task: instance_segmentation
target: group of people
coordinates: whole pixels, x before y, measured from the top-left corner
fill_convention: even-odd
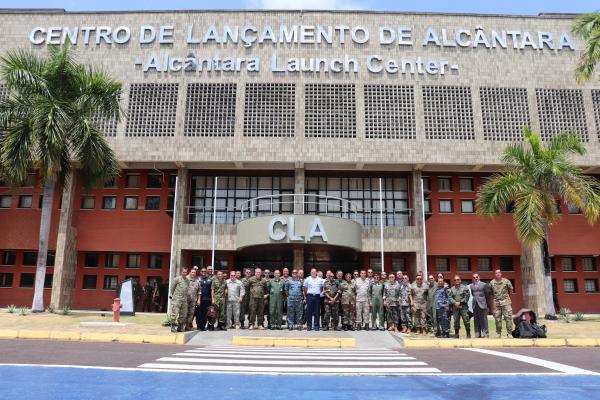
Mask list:
[[[461,319],[465,327],[467,339],[471,337],[470,318],[474,319],[475,337],[489,337],[488,320],[489,304],[493,302],[496,333],[500,338],[503,319],[508,333],[513,331],[511,297],[513,287],[510,281],[503,277],[500,270],[495,270],[495,278],[488,283],[482,282],[478,274],[473,274],[472,283],[465,286],[457,274],[449,285],[442,274],[425,276],[419,271],[413,283],[403,272],[377,274],[370,269],[345,274],[341,271],[324,273],[313,268],[305,279],[303,269],[290,271],[286,268],[274,271],[245,268],[243,277],[241,271],[231,271],[228,278],[221,270],[213,274],[212,267],[202,268],[194,267],[189,270],[184,267],[171,286],[171,328],[172,332],[192,330],[194,320],[199,331],[211,330],[246,329],[259,329],[320,330],[385,330],[406,333],[428,334],[450,338],[450,321],[454,320],[454,337],[458,339]]]

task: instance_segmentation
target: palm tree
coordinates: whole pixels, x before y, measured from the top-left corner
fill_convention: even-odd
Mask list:
[[[600,60],[600,12],[597,11],[592,13],[583,14],[577,17],[574,22],[572,27],[572,31],[583,39],[585,43],[585,48],[582,54],[579,62],[576,68],[576,77],[579,83],[588,80],[592,75],[596,65]]]
[[[477,200],[478,214],[493,217],[498,216],[510,206],[514,206],[513,218],[518,239],[522,243],[524,251],[540,251],[543,258],[544,272],[542,276],[539,257],[533,268],[531,283],[544,290],[537,293],[545,299],[545,313],[548,318],[554,317],[556,312],[553,300],[550,272],[550,259],[548,251],[548,228],[560,219],[555,200],[561,199],[568,204],[581,209],[590,224],[594,224],[600,215],[600,183],[593,177],[585,175],[570,159],[570,155],[583,155],[587,150],[576,136],[566,133],[560,133],[552,137],[547,144],[542,144],[539,135],[526,128],[524,132],[526,142],[510,144],[504,149],[501,159],[507,166],[504,171],[494,175],[480,187]],[[534,306],[527,304],[525,305],[543,312],[544,301]],[[544,280],[544,287],[540,286],[536,277]],[[526,293],[529,288],[523,288]]]
[[[0,140],[0,170],[12,186],[20,186],[25,182],[28,172],[35,170],[41,177],[43,188],[43,198],[35,286],[32,311],[38,312],[44,311],[43,294],[52,206],[55,190],[62,187],[71,173],[78,173],[86,190],[113,179],[118,175],[118,163],[115,155],[97,126],[93,122],[95,117],[120,119],[122,112],[119,106],[120,83],[112,79],[103,72],[78,64],[69,44],[62,46],[50,46],[48,57],[44,58],[25,50],[10,51],[0,58],[0,80],[6,84],[8,96],[0,101],[0,126],[5,130]]]

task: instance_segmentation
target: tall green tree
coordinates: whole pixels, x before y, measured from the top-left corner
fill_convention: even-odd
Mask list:
[[[559,220],[556,200],[561,199],[568,204],[581,209],[590,224],[594,224],[600,215],[600,184],[596,178],[583,174],[581,169],[571,160],[571,155],[585,155],[585,147],[576,136],[566,133],[559,133],[546,143],[542,143],[539,135],[525,128],[524,133],[525,139],[523,143],[510,144],[504,150],[501,157],[502,162],[506,164],[505,170],[493,176],[480,187],[477,198],[478,214],[493,217],[500,215],[510,206],[514,206],[513,218],[518,239],[526,247],[541,246],[543,258],[546,316],[554,316],[556,312],[554,305],[550,272],[551,268],[548,247],[548,228]],[[535,268],[542,268],[541,264]]]
[[[600,60],[600,12],[596,11],[591,13],[583,14],[577,17],[574,22],[572,27],[572,31],[584,40],[585,46],[575,72],[577,80],[581,82],[588,80],[593,74],[596,66]]]
[[[56,188],[62,188],[71,174],[77,174],[86,190],[110,180],[118,175],[118,164],[115,154],[108,144],[103,134],[93,122],[95,117],[121,119],[122,113],[119,104],[121,84],[101,71],[79,64],[69,44],[62,46],[49,46],[47,57],[40,57],[38,53],[22,50],[10,51],[0,58],[0,78],[6,86],[8,95],[0,100],[0,125],[4,132],[0,140],[0,170],[12,186],[21,186],[25,181],[29,172],[34,171],[40,175],[43,187],[43,197],[34,296],[32,306],[34,312],[44,311],[43,292],[53,200]]]

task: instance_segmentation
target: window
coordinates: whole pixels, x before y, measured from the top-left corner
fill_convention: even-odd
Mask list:
[[[475,209],[474,200],[461,200],[461,212],[464,213],[474,213],[475,211]]]
[[[579,208],[575,206],[570,204],[571,203],[567,203],[568,209],[568,213],[571,214],[582,214],[582,210]]]
[[[30,195],[20,195],[19,197],[18,204],[18,208],[31,208],[32,206],[32,196]]]
[[[40,195],[38,201],[38,208],[41,209],[43,208],[43,200],[44,196],[42,195]]]
[[[5,250],[4,253],[2,261],[2,265],[16,265],[16,251],[12,250]]]
[[[126,267],[129,268],[140,268],[141,262],[141,255],[139,254],[128,254],[127,257],[127,263]]]
[[[161,188],[162,184],[162,175],[158,174],[148,174],[147,177],[147,183],[146,188]]]
[[[499,266],[501,271],[514,271],[513,258],[514,257],[508,256],[503,256],[499,258]]]
[[[162,255],[160,254],[150,254],[148,258],[148,268],[151,269],[158,269],[162,268]]]
[[[585,292],[588,293],[597,293],[598,291],[598,280],[596,279],[586,279],[584,280],[584,284]]]
[[[146,202],[145,207],[146,210],[160,210],[160,196],[146,196],[145,201]]]
[[[98,253],[85,253],[84,267],[89,268],[97,268],[99,264],[99,257]]]
[[[555,200],[556,208],[558,214],[562,213],[562,206],[560,200]]]
[[[370,268],[374,270],[375,271],[381,271],[381,258],[376,256],[372,256],[371,258],[370,256]]]
[[[561,257],[561,267],[563,272],[575,272],[576,270],[575,265],[575,261],[574,257]]]
[[[173,174],[172,173],[169,177],[168,187],[174,189],[176,185],[177,175]]]
[[[13,273],[0,273],[0,288],[3,288],[12,287],[13,281]]]
[[[492,271],[492,261],[491,257],[478,257],[478,270],[482,272]]]
[[[515,203],[513,202],[511,202],[506,206],[505,213],[514,213],[515,205]]]
[[[107,253],[105,257],[105,267],[108,268],[117,268],[119,267],[120,255],[115,253]]]
[[[54,267],[55,263],[55,253],[53,252],[49,252],[47,253],[47,257],[46,266],[49,267]]]
[[[105,276],[104,277],[104,282],[103,289],[106,290],[116,290],[118,286],[118,277],[113,275],[107,275]]]
[[[20,278],[20,282],[19,287],[24,288],[33,288],[34,286],[35,274],[33,273],[21,273]]]
[[[422,179],[423,191],[425,192],[429,192],[431,191],[430,184],[430,178],[428,177],[423,177]]]
[[[8,195],[3,195],[1,196],[0,197],[0,208],[10,208],[12,203],[12,196]]]
[[[115,209],[116,207],[116,196],[103,196],[102,208],[105,209]]]
[[[567,293],[577,293],[578,291],[577,284],[577,280],[575,279],[565,279],[564,281],[563,279],[563,284],[564,292]]]
[[[47,274],[45,275],[44,284],[44,289],[50,289],[52,288],[53,280],[53,274]]]
[[[436,257],[435,260],[435,271],[438,272],[449,272],[449,258],[447,257]]]
[[[452,200],[441,200],[440,199],[439,204],[440,213],[452,213],[453,211],[453,204]]]
[[[432,213],[431,208],[431,200],[429,199],[425,199],[423,205],[424,209],[424,213],[426,214],[430,214]]]
[[[93,196],[83,196],[82,198],[81,205],[81,209],[94,209],[95,207],[95,197]]]
[[[82,289],[91,290],[95,290],[97,287],[97,276],[95,275],[85,275],[84,274],[83,279]]]
[[[594,257],[583,257],[582,260],[583,271],[585,272],[589,272],[596,271],[597,269],[595,259]]]
[[[141,178],[139,174],[127,174],[126,177],[126,188],[140,188],[140,184]]]
[[[109,181],[105,182],[104,187],[105,188],[109,188],[107,189],[114,188],[118,188],[118,183],[117,179],[112,179]]]
[[[473,178],[468,177],[466,178],[460,178],[459,181],[459,188],[460,192],[473,192]]]
[[[438,191],[441,192],[451,192],[452,190],[451,178],[447,177],[439,177],[438,180]]]
[[[407,271],[406,258],[404,257],[393,257],[392,260],[392,271],[396,272],[397,271]],[[379,265],[379,271],[381,270],[381,265]],[[379,264],[381,259],[379,257]]]
[[[23,263],[21,263],[25,266],[36,266],[37,264],[37,258],[38,254],[37,251],[24,251],[23,254]]]
[[[167,210],[168,212],[172,212],[174,211],[174,207],[175,197],[174,195],[169,195],[167,199]]]
[[[225,255],[217,255],[215,256],[214,271],[215,273],[220,270],[221,271],[227,271],[228,269],[228,257]]]
[[[468,257],[457,257],[457,271],[460,272],[466,272],[471,270],[470,262],[470,258]]]
[[[126,196],[124,199],[124,208],[127,210],[137,210],[138,208],[138,197],[136,196]]]

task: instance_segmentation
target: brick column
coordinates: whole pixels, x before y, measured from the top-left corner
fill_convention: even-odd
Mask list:
[[[415,253],[414,258],[411,256],[411,277],[415,276],[417,271],[421,271],[426,274],[426,261],[425,238],[426,233],[424,229],[423,206],[423,200],[421,190],[421,186],[422,174],[420,170],[413,170],[412,177],[412,201],[413,199],[412,208],[412,223],[417,227],[419,234],[418,248]]]
[[[72,297],[75,286],[75,280],[77,265],[77,230],[73,225],[73,208],[76,179],[73,172],[65,185],[62,192],[62,199],[57,237],[55,261],[53,276],[53,281],[50,304],[56,309],[72,306]]]

